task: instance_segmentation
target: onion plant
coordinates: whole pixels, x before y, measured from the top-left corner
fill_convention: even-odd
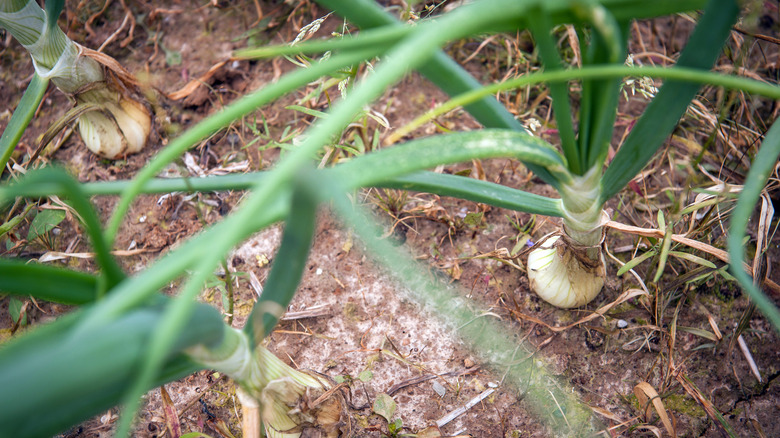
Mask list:
[[[672,130],[699,88],[697,83],[668,81],[637,123],[608,168],[604,167],[611,141],[621,82],[620,77],[591,79],[582,77],[578,114],[573,114],[569,86],[561,82],[550,83],[553,108],[561,143],[560,148],[563,169],[555,169],[530,163],[530,168],[560,193],[559,211],[562,222],[561,231],[545,237],[529,255],[527,265],[530,287],[544,300],[556,306],[566,308],[583,306],[595,298],[603,286],[606,271],[601,246],[604,236],[604,204],[644,167]],[[608,11],[606,2],[602,5],[593,3],[583,7],[574,15],[579,23],[587,22],[588,30],[578,26],[580,39],[585,43],[582,52],[583,67],[624,64],[629,24],[637,15],[622,17]],[[676,66],[707,69],[715,62],[737,12],[734,2],[721,2],[723,9],[704,15]],[[538,51],[549,73],[562,69],[562,63],[551,33],[560,7],[567,8],[566,2],[522,2],[516,7],[525,11],[527,27],[532,31]],[[388,17],[380,13],[367,2],[325,2],[350,19],[368,26],[389,23]],[[506,116],[506,111],[494,106],[486,109],[469,109],[484,125],[513,129],[522,129],[517,122]],[[449,76],[438,73],[427,76],[436,84],[449,83]],[[641,13],[651,14],[670,6],[661,2]],[[446,91],[464,92],[471,84],[465,84]]]
[[[601,250],[603,205],[644,167],[669,135],[702,83],[715,83],[780,98],[780,87],[709,73],[739,12],[735,0],[663,0],[651,3],[635,0],[578,1],[574,0],[485,0],[466,5],[437,18],[404,26],[369,0],[319,0],[324,5],[364,29],[355,37],[244,51],[236,56],[251,57],[330,51],[330,55],[237,100],[169,142],[131,181],[81,184],[57,168],[40,169],[0,188],[0,206],[18,199],[58,195],[75,210],[95,252],[96,272],[82,273],[20,259],[0,258],[0,292],[80,305],[77,310],[0,346],[0,437],[49,436],[110,406],[121,404],[124,408],[117,434],[126,436],[143,391],[207,366],[235,378],[247,411],[259,405],[268,436],[300,436],[310,427],[327,436],[338,436],[344,407],[327,378],[294,370],[269,353],[262,342],[291,301],[303,272],[313,233],[317,207],[327,201],[362,237],[377,258],[390,264],[420,297],[463,330],[459,333],[490,362],[510,361],[511,337],[505,328],[488,323],[475,330],[474,312],[434,281],[420,280],[420,269],[373,236],[362,213],[353,211],[346,194],[364,187],[387,187],[430,192],[564,219],[561,231],[543,240],[528,260],[530,279],[543,299],[562,307],[585,306],[598,292],[606,274]],[[154,176],[198,142],[275,99],[337,70],[377,57],[376,67],[307,132],[304,140],[269,171],[192,180],[161,180]],[[326,169],[314,168],[315,154],[354,119],[354,115],[415,68],[452,96],[458,95],[485,129],[423,138],[360,156]],[[480,84],[440,50],[449,41],[485,33],[531,30],[546,70],[523,77],[525,84],[548,84],[562,143],[557,147],[529,134]],[[249,192],[234,212],[131,277],[125,275],[111,254],[114,239],[132,201],[141,193],[226,190],[245,189]],[[213,308],[194,300],[227,252],[253,233],[280,221],[285,223],[283,240],[260,298],[242,330],[227,326]],[[705,10],[675,68],[634,70],[623,66],[630,20],[694,10]],[[600,427],[564,382],[551,378],[543,369],[529,368],[509,375],[533,411],[560,436],[582,436]],[[550,198],[483,181],[425,171],[438,166],[494,157],[516,158],[559,192],[560,198]],[[627,75],[665,78],[663,86],[605,169],[622,79]],[[583,69],[564,69],[551,33],[555,25],[574,23],[583,44]],[[0,141],[3,150],[14,147],[26,125],[45,79],[35,79]],[[768,175],[767,167],[780,153],[780,127],[770,128],[750,176],[756,192]],[[104,227],[91,204],[90,195],[120,195],[111,219]],[[776,327],[780,327],[777,309],[754,288],[747,290]],[[746,193],[732,241],[741,242],[753,199]],[[24,45],[35,43],[21,30],[33,27],[2,21]],[[17,0],[1,3],[3,11],[35,10],[28,3]],[[168,298],[158,292],[176,280],[182,280],[176,298]],[[103,106],[93,111],[122,126],[110,108]],[[567,83],[579,80],[581,93],[575,97]],[[753,287],[736,262],[744,287]],[[561,421],[560,411],[578,421]]]
[[[0,27],[4,28],[30,53],[36,73],[36,82],[49,80],[75,101],[76,105],[65,117],[65,124],[77,119],[79,131],[86,145],[91,151],[104,157],[113,159],[140,151],[144,147],[151,132],[151,113],[137,97],[139,84],[122,66],[111,57],[82,46],[68,38],[56,23],[64,1],[46,1],[47,11],[40,8],[35,0],[1,0],[0,5]]]

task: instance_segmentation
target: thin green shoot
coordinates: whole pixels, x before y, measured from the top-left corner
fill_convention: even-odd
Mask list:
[[[657,79],[675,80],[719,86],[728,89],[734,89],[774,99],[780,99],[780,87],[763,82],[747,78],[731,76],[683,67],[631,67],[618,65],[584,67],[577,69],[537,72],[495,84],[485,86],[479,89],[464,93],[445,102],[419,116],[408,124],[396,130],[386,142],[391,144],[429,121],[460,107],[466,106],[481,99],[503,91],[518,89],[526,86],[547,83],[567,82],[582,79],[602,79],[635,77],[633,78],[649,77]]]
[[[37,110],[39,105],[48,86],[48,79],[44,79],[35,73],[33,77],[11,118],[0,138],[0,173],[1,175],[30,121]]]

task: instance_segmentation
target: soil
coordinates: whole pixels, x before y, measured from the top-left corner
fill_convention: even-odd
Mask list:
[[[494,254],[501,247],[511,252],[524,236],[536,241],[557,226],[556,221],[464,201],[423,194],[373,190],[361,195],[372,206],[380,232],[430,266],[455,290],[522,341],[524,360],[536,361],[594,411],[611,436],[649,436],[666,433],[658,415],[645,416],[633,390],[644,381],[657,390],[680,436],[722,436],[722,428],[705,412],[708,400],[738,436],[780,436],[780,352],[777,334],[757,311],[742,335],[762,376],[759,382],[739,347],[729,348],[730,339],[750,302],[733,284],[717,274],[686,285],[675,280],[696,266],[681,260],[671,260],[661,281],[648,285],[651,295],[623,302],[599,318],[559,331],[639,285],[632,275],[616,276],[618,265],[611,261],[605,290],[587,307],[575,310],[555,309],[530,292],[525,274],[506,262],[524,263]],[[416,296],[372,260],[360,243],[329,210],[322,210],[304,278],[285,319],[268,338],[268,347],[288,364],[349,382],[352,436],[388,436],[388,421],[371,410],[380,394],[389,394],[398,406],[391,419],[401,419],[404,434],[417,434],[481,394],[489,394],[457,418],[440,426],[442,436],[507,437],[556,436],[533,412],[524,393],[504,379],[513,364],[492,363],[462,340],[447,322],[415,300]],[[104,50],[161,92],[171,94],[254,39],[278,43],[293,41],[300,28],[326,13],[305,1],[292,8],[285,2],[259,2],[270,20],[258,25],[254,1],[203,3],[172,0],[163,4],[128,2],[138,21],[131,39],[126,28]],[[243,94],[273,80],[294,67],[285,60],[226,63],[201,87],[182,101],[161,100],[166,119],[145,151],[113,162],[90,154],[75,134],[44,160],[65,165],[83,182],[131,179],[144,163],[176,135]],[[230,212],[243,197],[240,192],[142,196],[132,205],[115,246],[129,253],[119,259],[128,273],[138,272],[169,250]],[[680,164],[691,145],[707,139],[707,119],[688,116],[665,151],[637,183],[607,206],[619,222],[655,229],[657,210],[693,200],[691,188],[707,186],[707,177]],[[304,129],[313,119],[286,107],[294,103],[323,111],[329,103],[326,98],[303,100],[316,85],[259,110],[255,119],[246,118],[187,152],[205,172],[262,170],[272,166],[281,151],[265,138],[255,143],[251,124],[266,119],[269,138],[280,139],[286,130]],[[240,437],[240,411],[232,382],[206,369],[165,387],[182,420],[182,431],[229,437],[220,426]],[[260,232],[232,252],[226,261],[235,287],[234,327],[242,327],[274,260],[283,229],[278,224]],[[447,97],[413,73],[371,107],[397,128]],[[103,2],[83,1],[79,12],[67,11],[70,38],[96,49],[116,31],[126,13],[116,1],[100,14]],[[33,71],[28,57],[8,36],[0,46],[0,100],[12,103],[0,112],[0,128],[4,128]],[[490,160],[443,168],[549,196],[556,194],[514,160]],[[631,52],[674,54],[682,43],[668,35],[686,34],[691,24],[679,17],[636,24]],[[503,64],[507,48],[494,44],[480,45],[481,40],[455,44],[448,50],[459,62],[478,52],[465,66],[482,81],[499,80],[513,68]],[[66,96],[51,88],[16,152],[16,161],[33,151],[40,135],[70,107]],[[35,241],[6,255],[33,259],[51,250],[72,253],[90,251],[71,217],[54,230],[51,248]],[[549,118],[549,102],[538,88],[529,93],[500,96],[522,121]],[[159,389],[148,393],[134,435],[144,437],[163,436],[165,426]],[[111,436],[118,410],[113,409],[65,433],[69,437]],[[635,96],[621,107],[616,125],[616,143],[640,112],[645,100]],[[629,260],[638,240],[630,235],[610,231],[606,242],[621,261]],[[773,45],[754,41],[748,49],[767,58],[755,72],[770,80],[778,53]],[[67,311],[67,307],[39,302],[29,306],[28,316],[34,325]],[[477,129],[480,125],[461,110],[437,119],[439,126],[457,130]],[[0,326],[6,336],[11,326],[8,297],[0,299]],[[99,196],[93,201],[104,219],[109,217],[117,199]],[[722,232],[715,226],[695,237],[723,248]],[[200,298],[222,310],[223,292],[212,286]],[[748,152],[754,138],[749,133],[730,139],[739,153]],[[769,267],[780,254],[780,236],[775,235],[768,246]],[[88,270],[93,267],[89,259],[69,258],[58,263]],[[771,105],[756,101],[748,111],[770,117]],[[317,35],[340,29],[342,21],[331,16]],[[183,162],[167,170],[172,174],[191,174],[197,170]],[[640,278],[652,280],[656,266],[638,266]],[[13,245],[27,235],[23,228],[0,242]],[[437,126],[430,123],[413,134],[418,137],[436,132]],[[555,132],[542,128],[540,135],[555,143]],[[713,340],[700,333],[714,336],[713,323],[725,337]],[[780,283],[780,269],[770,270],[769,279]],[[721,158],[739,163],[740,158],[723,151]],[[90,30],[81,25],[95,14]],[[776,37],[773,26],[760,31]],[[704,164],[721,165],[707,156]],[[728,150],[720,143],[712,153]],[[680,221],[678,233],[689,226]],[[704,403],[691,396],[698,391]],[[369,136],[377,125],[370,121]]]

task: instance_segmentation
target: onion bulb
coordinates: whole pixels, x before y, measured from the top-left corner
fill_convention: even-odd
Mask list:
[[[78,122],[79,132],[85,144],[90,151],[105,158],[116,159],[140,151],[145,145],[151,131],[151,115],[144,105],[130,97],[109,89],[106,85],[98,83],[97,88],[75,95],[78,103],[94,103],[98,107],[81,115]]]
[[[266,436],[270,438],[297,438],[310,435],[312,431],[318,432],[321,437],[339,437],[342,421],[342,412],[345,402],[339,392],[331,392],[331,382],[322,377],[294,369],[287,365],[260,344],[254,350],[250,349],[248,338],[242,331],[226,327],[224,340],[219,346],[210,349],[200,345],[190,349],[188,353],[191,358],[209,368],[225,373],[236,381],[240,386],[237,392],[244,408],[246,419],[248,409],[259,409],[260,417],[265,427]],[[245,425],[244,430],[253,429],[250,425]]]
[[[606,271],[603,253],[599,249],[596,261],[591,260],[585,250],[569,243],[567,239],[560,236],[552,236],[541,243],[538,248],[532,251],[528,256],[527,267],[530,288],[545,301],[557,307],[564,308],[571,308],[583,306],[593,300],[603,287]]]
[[[151,130],[151,114],[143,104],[133,96],[139,94],[139,82],[114,59],[109,56],[81,46],[71,40],[56,24],[57,17],[51,17],[33,0],[0,1],[0,28],[4,28],[22,44],[31,55],[36,73],[42,78],[51,80],[60,90],[74,98],[77,105],[75,113],[80,115],[79,131],[86,145],[93,152],[108,159],[115,159],[141,150],[148,140]]]

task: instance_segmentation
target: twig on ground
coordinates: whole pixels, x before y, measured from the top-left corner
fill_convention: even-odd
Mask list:
[[[477,396],[472,399],[463,406],[451,412],[440,419],[436,421],[436,426],[440,428],[447,424],[470,409],[481,401],[495,392],[495,389],[489,388],[481,393]]]
[[[753,374],[754,374],[757,379],[759,383],[763,383],[760,373],[757,366],[747,345],[742,335],[740,334],[737,339],[741,350],[747,361]]]
[[[394,385],[386,391],[386,394],[392,396],[399,391],[404,388],[424,382],[439,377],[457,377],[473,373],[481,368],[478,366],[474,366],[460,371],[452,371],[441,374],[431,374],[420,376],[406,380]]]

